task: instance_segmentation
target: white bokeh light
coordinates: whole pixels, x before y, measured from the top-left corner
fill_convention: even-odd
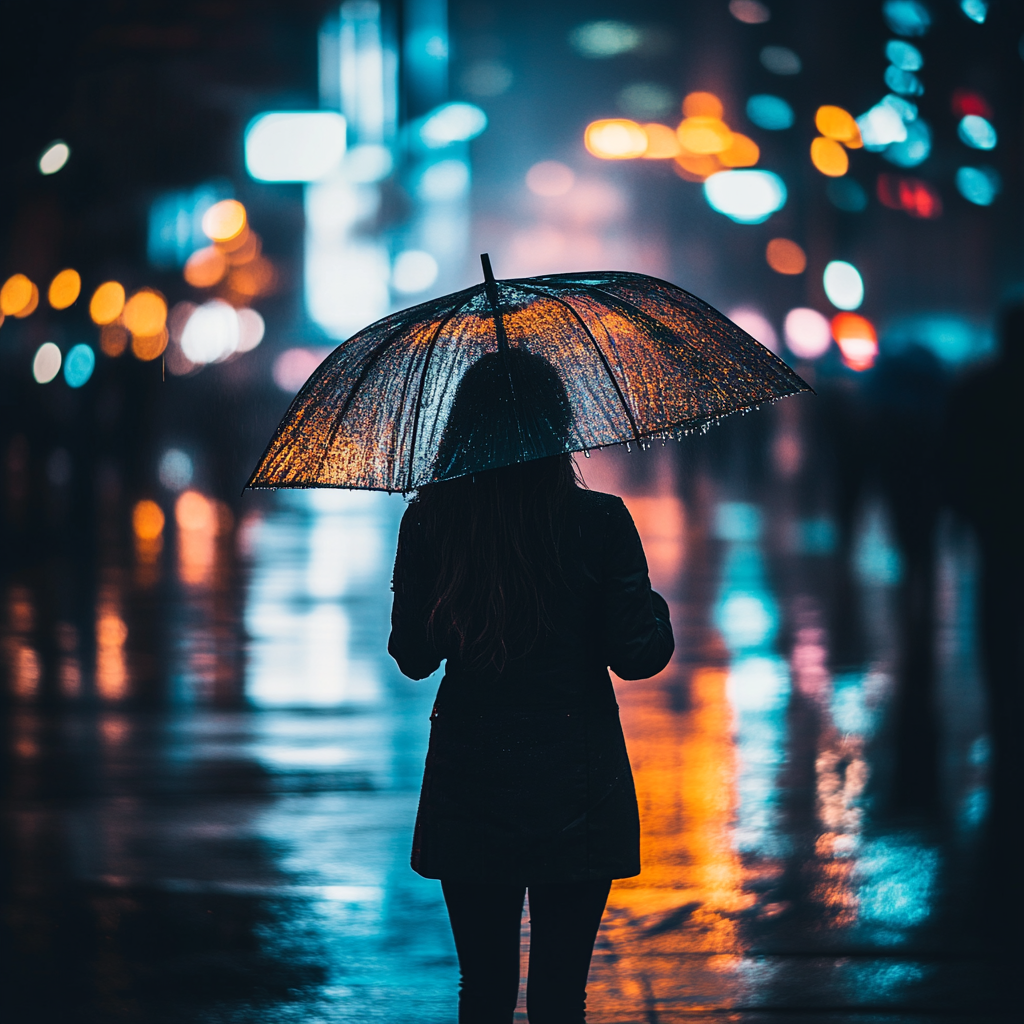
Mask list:
[[[331,111],[294,111],[262,114],[251,121],[245,132],[245,161],[248,172],[255,180],[285,182],[308,182],[320,180],[338,168],[345,154],[346,142],[346,121],[342,115]]]
[[[799,307],[789,311],[784,322],[784,336],[786,344],[790,351],[799,358],[808,359],[818,358],[827,351],[831,343],[831,331],[829,321],[819,312],[811,308]]]
[[[221,300],[214,299],[198,307],[189,318],[182,331],[181,348],[186,357],[194,363],[212,363],[226,358],[238,348],[240,334],[238,317],[233,307]]]
[[[392,273],[392,286],[395,291],[404,294],[416,294],[429,288],[437,280],[439,269],[437,262],[430,253],[420,250],[406,250],[396,257]]]
[[[845,261],[836,260],[828,263],[824,271],[823,278],[824,289],[829,300],[833,305],[842,310],[855,310],[862,304],[864,297],[864,284],[860,273],[855,266]]]

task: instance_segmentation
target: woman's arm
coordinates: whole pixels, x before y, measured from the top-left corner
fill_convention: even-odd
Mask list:
[[[391,619],[392,629],[387,648],[403,674],[413,679],[426,678],[439,667],[441,658],[432,641],[427,627],[430,610],[430,598],[433,585],[422,528],[417,520],[415,507],[411,504],[405,512],[401,524],[392,583],[394,595]]]
[[[674,650],[674,641],[667,602],[651,588],[646,560],[640,538],[627,508],[618,498],[610,515],[603,578],[603,625],[609,667],[622,679],[642,679],[658,674],[668,663]]]

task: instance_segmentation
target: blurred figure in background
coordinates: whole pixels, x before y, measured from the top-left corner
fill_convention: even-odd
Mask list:
[[[940,446],[947,382],[941,363],[930,350],[915,345],[879,361],[864,390],[870,418],[869,436],[877,484],[890,513],[903,570],[898,595],[896,697],[894,712],[894,770],[891,807],[898,813],[928,813],[937,810],[939,800],[938,745],[935,640],[936,535],[941,501]]]
[[[992,746],[989,828],[993,872],[990,878],[1002,897],[1013,895],[1019,905],[1022,894],[1020,870],[1024,784],[1024,607],[1024,427],[1021,416],[1021,388],[1024,381],[1024,304],[1007,309],[1001,323],[999,356],[994,363],[964,379],[951,394],[947,426],[949,500],[975,530],[980,556],[979,616],[978,628],[982,666],[989,706],[989,730]]]

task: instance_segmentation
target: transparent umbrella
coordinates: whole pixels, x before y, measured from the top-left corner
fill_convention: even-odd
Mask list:
[[[295,397],[247,484],[251,488],[334,487],[409,492],[429,483],[551,455],[681,434],[722,418],[811,388],[783,361],[702,300],[666,282],[642,274],[623,272],[579,273],[494,281],[487,255],[483,255],[484,283],[389,315],[342,343],[317,369]]]

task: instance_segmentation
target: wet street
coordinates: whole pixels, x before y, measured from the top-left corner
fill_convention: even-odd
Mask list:
[[[375,493],[304,491],[248,495],[235,512],[187,489],[166,504],[166,526],[155,539],[109,530],[97,565],[58,555],[17,559],[3,581],[3,650],[12,697],[3,721],[3,1014],[11,1022],[454,1022],[457,966],[439,884],[413,874],[407,859],[436,680],[404,680],[386,654],[390,569],[403,499]],[[588,1014],[598,1024],[685,1021],[1011,1021],[1019,1010],[1018,959],[979,899],[980,845],[986,805],[987,744],[973,628],[974,560],[970,539],[949,520],[939,530],[935,694],[938,807],[901,806],[894,687],[901,656],[897,608],[904,572],[883,504],[864,502],[848,533],[805,467],[800,424],[778,409],[644,452],[609,450],[578,461],[591,487],[623,493],[646,545],[653,583],[670,601],[678,642],[674,662],[654,680],[616,683],[641,807],[644,872],[614,885],[591,968]],[[60,603],[94,572],[97,598],[88,620]],[[768,472],[751,470],[751,440],[768,445]],[[95,676],[96,700],[81,693],[87,674]]]

